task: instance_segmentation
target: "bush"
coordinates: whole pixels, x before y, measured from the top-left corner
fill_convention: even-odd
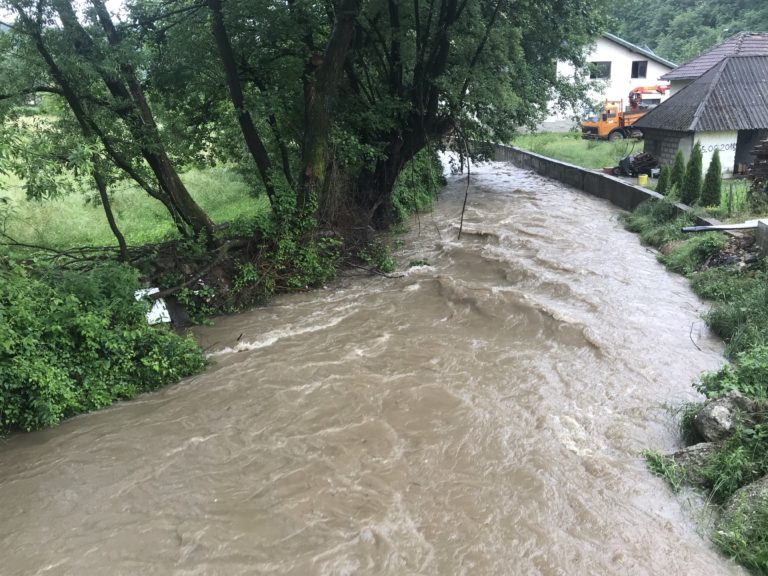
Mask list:
[[[700,145],[697,141],[694,147],[690,158],[686,167],[685,175],[680,192],[680,200],[685,204],[692,206],[699,198],[701,193],[702,173],[702,155]]]
[[[685,159],[682,151],[678,149],[675,158],[674,164],[671,173],[671,185],[676,192],[679,194],[682,187],[685,176]]]
[[[167,329],[148,326],[145,319],[146,305],[135,301],[132,294],[138,285],[136,272],[127,267],[111,266],[98,269],[89,274],[52,274],[36,278],[20,267],[11,265],[0,271],[0,422],[0,434],[15,429],[30,430],[54,425],[67,417],[106,406],[117,400],[130,398],[141,392],[154,389],[201,370],[206,362],[193,339],[181,337]]]
[[[748,511],[743,503],[727,516],[718,522],[714,534],[714,541],[722,551],[737,562],[743,565],[757,574],[768,574],[768,499],[764,498],[754,510]]]
[[[445,183],[442,171],[442,166],[436,152],[430,149],[424,149],[417,154],[403,169],[394,188],[391,200],[395,223],[403,222],[412,214],[431,209],[439,190]]]
[[[719,150],[716,149],[714,153],[706,174],[699,203],[703,206],[712,206],[719,207],[721,202],[721,189],[722,185],[721,164],[719,156]]]
[[[735,294],[748,288],[754,281],[753,277],[742,273],[737,267],[713,267],[706,270],[694,273],[690,276],[692,289],[699,297],[720,302],[726,302]]]
[[[671,168],[667,165],[661,166],[661,168],[656,188],[656,192],[663,195],[667,195],[669,193],[671,184]]]

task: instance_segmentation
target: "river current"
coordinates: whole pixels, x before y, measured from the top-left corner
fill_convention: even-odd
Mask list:
[[[618,211],[604,202],[510,165],[493,163],[474,168],[461,239],[456,238],[466,179],[452,178],[433,213],[414,221],[398,255],[401,273],[389,278],[350,273],[326,289],[276,298],[269,306],[223,319],[196,332],[212,359],[208,371],[168,388],[62,424],[57,428],[0,440],[0,576],[414,575],[728,575],[742,572],[716,553],[702,529],[698,509],[647,471],[640,451],[647,447],[669,452],[680,446],[674,409],[698,397],[690,384],[699,373],[722,364],[722,348],[699,319],[704,307],[680,277],[667,273],[648,249],[618,223]]]

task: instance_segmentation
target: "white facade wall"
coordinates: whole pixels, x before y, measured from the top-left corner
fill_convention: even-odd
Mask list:
[[[659,83],[659,77],[673,69],[643,55],[633,51],[604,37],[600,37],[595,47],[587,58],[589,62],[611,61],[611,77],[606,82],[605,89],[599,92],[595,91],[595,96],[599,99],[623,100],[627,103],[629,91],[638,86],[654,85]],[[647,61],[647,69],[645,78],[632,78],[632,63],[636,61]]]
[[[688,79],[685,80],[674,80],[670,81],[670,88],[668,93],[670,97],[671,96],[677,93],[683,88],[692,82],[694,80]]]
[[[735,164],[736,156],[738,133],[737,131],[726,131],[722,132],[697,132],[694,136],[694,142],[701,143],[703,172],[706,173],[715,150],[719,148],[722,175],[725,177],[732,177]]]
[[[664,81],[659,81],[659,77],[673,69],[615,42],[608,38],[600,36],[587,57],[588,62],[611,62],[610,79],[594,80],[595,89],[590,92],[589,97],[597,103],[607,99],[614,100],[622,100],[627,104],[630,90],[639,86],[655,85]],[[576,115],[581,116],[581,110],[562,112],[552,111],[545,123],[570,120]],[[647,61],[647,66],[645,78],[632,78],[633,61]],[[557,62],[557,75],[574,78],[574,69],[569,63]]]

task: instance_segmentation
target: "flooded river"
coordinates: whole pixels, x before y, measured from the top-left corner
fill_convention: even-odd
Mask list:
[[[509,165],[493,164],[475,169],[461,240],[456,240],[465,181],[451,181],[435,212],[414,224],[399,255],[403,277],[348,275],[330,289],[278,298],[268,307],[225,319],[198,332],[213,361],[207,372],[154,394],[63,423],[59,428],[0,440],[0,576],[237,575],[721,575],[742,573],[714,551],[687,505],[647,472],[639,452],[647,446],[669,451],[679,446],[672,408],[696,397],[690,383],[697,374],[721,364],[721,345],[710,337],[699,318],[703,308],[681,277],[669,274],[617,221],[618,212],[605,203]],[[407,269],[409,261],[426,260],[428,265]]]

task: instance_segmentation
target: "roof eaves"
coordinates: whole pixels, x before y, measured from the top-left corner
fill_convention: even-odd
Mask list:
[[[602,36],[621,45],[636,53],[643,55],[665,66],[672,68],[677,68],[676,64],[657,55],[651,51],[640,47],[605,31]]]

